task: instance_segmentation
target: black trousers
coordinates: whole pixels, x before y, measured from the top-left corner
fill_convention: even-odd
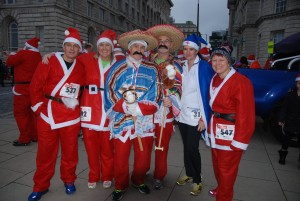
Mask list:
[[[300,133],[294,133],[287,131],[286,130],[283,136],[282,145],[282,149],[283,149],[287,150],[290,145],[290,141],[292,137],[292,136],[296,135],[298,139],[297,138],[299,144],[300,142]]]
[[[192,126],[182,123],[178,122],[178,124],[182,139],[183,143],[184,151],[184,163],[186,171],[186,175],[193,178],[193,183],[201,183],[201,156],[199,150],[199,142],[201,138],[201,133],[197,130],[198,126]]]

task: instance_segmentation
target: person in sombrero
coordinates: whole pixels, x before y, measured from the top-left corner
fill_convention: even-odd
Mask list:
[[[162,89],[164,95],[161,97],[159,110],[156,112],[154,120],[155,126],[155,148],[155,166],[153,176],[153,183],[154,189],[160,190],[163,186],[163,180],[167,173],[167,157],[169,148],[169,144],[173,130],[173,122],[174,118],[178,117],[180,109],[181,85],[181,81],[182,67],[176,62],[174,56],[170,53],[175,51],[180,48],[184,39],[184,34],[178,29],[171,25],[166,24],[162,25],[157,25],[150,27],[147,31],[151,33],[156,37],[158,41],[157,54],[152,58],[152,62],[157,63],[158,70],[160,77],[160,82]],[[164,84],[164,80],[171,79],[164,77],[164,68],[169,65],[172,66],[176,72],[175,77],[175,81],[173,85],[169,87]]]
[[[154,64],[143,59],[143,55],[146,49],[153,50],[157,45],[157,40],[149,33],[145,31],[135,30],[120,35],[118,42],[123,49],[128,50],[128,54],[126,58],[114,64],[107,76],[105,87],[105,108],[110,119],[110,124],[109,126],[115,150],[114,157],[114,163],[115,189],[112,194],[112,200],[121,200],[125,192],[129,185],[129,158],[132,144],[133,145],[134,155],[134,165],[131,180],[133,186],[138,188],[141,193],[150,194],[150,189],[145,183],[145,176],[148,169],[150,169],[150,164],[154,132],[153,115],[158,109],[158,102],[161,95],[160,89],[157,83],[159,81],[158,76],[158,72]]]

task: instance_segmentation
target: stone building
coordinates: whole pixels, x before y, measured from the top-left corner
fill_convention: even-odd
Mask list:
[[[187,21],[184,23],[173,23],[173,25],[182,31],[185,35],[185,37],[186,37],[192,34],[196,34],[198,33],[197,26],[198,25],[196,25],[191,21]]]
[[[76,27],[79,31],[83,41],[94,44],[99,34],[106,29],[114,29],[118,34],[135,29],[145,29],[153,25],[158,24],[168,23],[173,4],[171,0],[0,0],[0,48],[12,51],[16,50],[24,45],[25,41],[30,38],[36,36],[41,39],[40,49],[41,53],[46,53],[62,49],[62,42],[64,38],[64,32],[67,27]]]
[[[233,55],[234,57],[239,58],[242,56],[246,56],[250,54],[255,54],[262,66],[268,58],[268,42],[273,40],[275,44],[281,40],[291,35],[300,31],[300,0],[228,0],[227,6],[229,10],[229,21],[228,38],[231,42],[234,48]]]

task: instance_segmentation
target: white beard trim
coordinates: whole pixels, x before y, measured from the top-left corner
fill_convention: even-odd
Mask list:
[[[62,101],[66,107],[74,110],[77,105],[79,105],[79,101],[78,100],[74,98],[62,97],[62,99],[61,97]]]

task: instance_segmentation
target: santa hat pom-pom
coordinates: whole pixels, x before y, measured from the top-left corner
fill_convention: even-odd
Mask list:
[[[67,36],[71,33],[67,30],[66,29],[64,33],[65,35],[66,36]]]
[[[82,44],[86,44],[86,41],[82,41]]]
[[[117,44],[117,40],[113,40],[113,44]]]
[[[41,42],[39,40],[38,45],[41,45]]]
[[[205,46],[209,49],[211,49],[211,44],[209,43]]]

